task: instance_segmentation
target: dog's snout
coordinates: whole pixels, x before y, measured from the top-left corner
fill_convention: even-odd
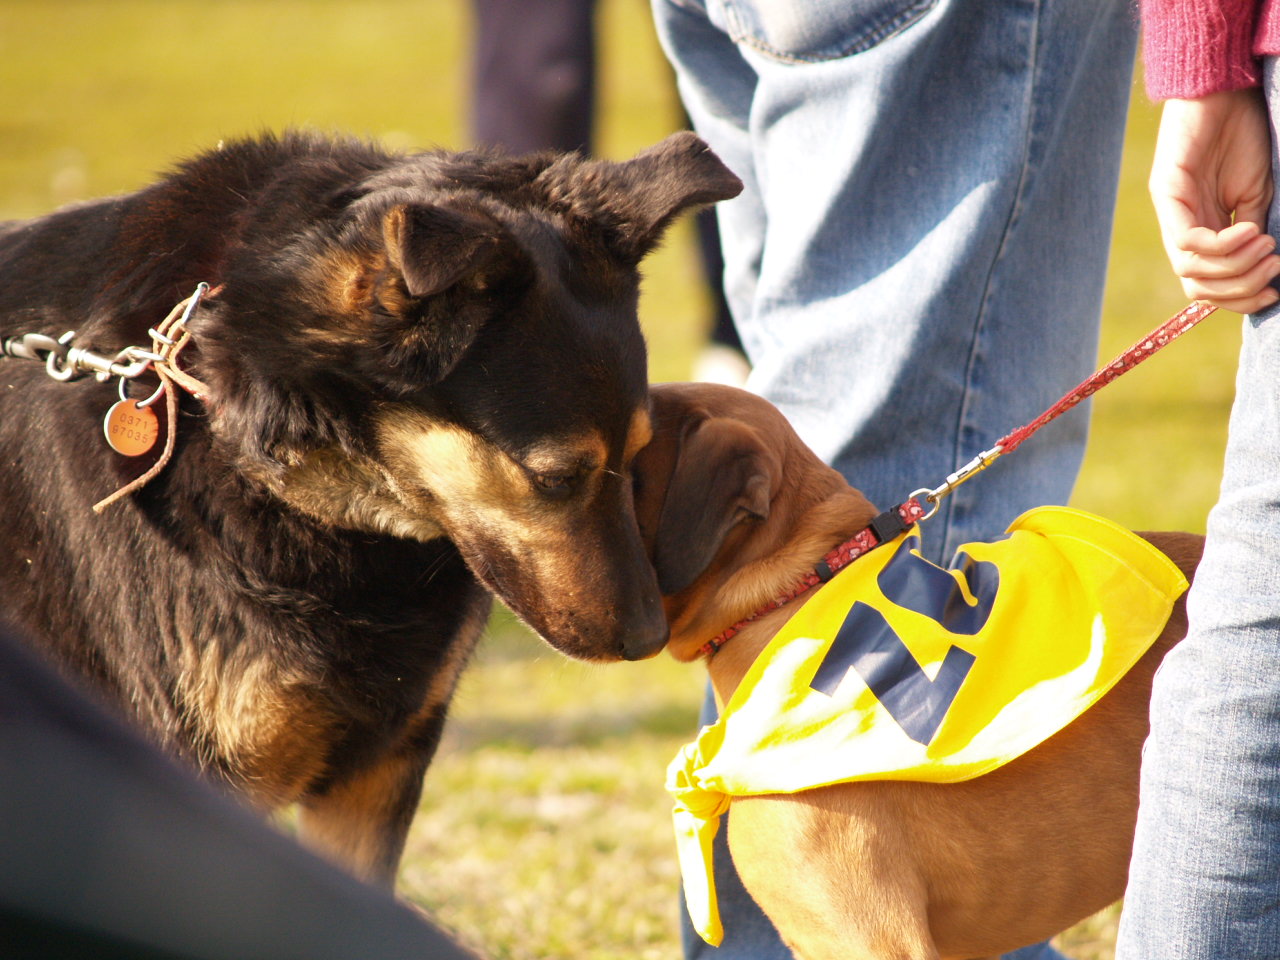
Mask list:
[[[621,616],[617,636],[617,649],[622,659],[632,661],[650,658],[660,652],[666,645],[669,639],[670,631],[655,574],[646,564],[643,573],[628,579],[630,598],[617,609],[631,611],[627,616]]]

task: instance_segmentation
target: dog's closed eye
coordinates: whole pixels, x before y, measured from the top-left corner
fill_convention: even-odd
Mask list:
[[[544,493],[558,499],[568,497],[576,488],[581,477],[581,472],[571,473],[535,473],[531,475],[535,486]]]
[[[605,446],[603,440],[593,430],[581,434],[538,444],[522,451],[510,451],[509,455],[526,475],[530,484],[536,492],[552,500],[567,499],[583,487],[592,476],[598,472],[605,461]]]

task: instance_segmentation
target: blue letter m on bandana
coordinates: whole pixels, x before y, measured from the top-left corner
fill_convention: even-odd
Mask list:
[[[976,657],[955,645],[951,646],[932,681],[880,611],[858,600],[846,616],[830,649],[810,684],[811,688],[832,697],[849,670],[854,669],[905,733],[919,744],[929,744],[953,702]],[[970,604],[957,578],[910,550],[911,541],[902,541],[877,579],[881,592],[891,602],[929,617],[953,634],[976,635],[985,626],[999,587],[999,570],[994,564],[977,562],[962,554],[956,557],[974,603]]]
[[[948,651],[935,679],[931,680],[879,611],[858,601],[849,612],[831,648],[809,686],[831,697],[850,669],[854,669],[911,740],[928,745],[954,700],[975,659],[973,655],[953,645]]]

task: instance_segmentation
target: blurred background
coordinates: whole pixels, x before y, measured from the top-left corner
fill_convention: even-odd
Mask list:
[[[293,127],[357,134],[398,150],[468,147],[473,12],[465,0],[0,0],[0,220],[36,216],[68,202],[136,189],[183,158],[234,137]],[[561,658],[499,610],[456,699],[447,738],[431,770],[404,864],[399,891],[473,946],[495,958],[678,958],[676,867],[663,779],[666,764],[694,729],[703,683],[702,671],[661,658],[642,664],[592,668]],[[1200,532],[1216,493],[1239,334],[1239,317],[1220,313],[1188,337],[1103,392],[1096,401],[1089,452],[1074,503],[1137,529],[1185,529]],[[1144,188],[1157,115],[1136,77],[1104,316],[1102,359],[1109,359],[1184,304],[1163,257]],[[600,0],[595,27],[599,44],[595,152],[624,159],[683,125],[670,74],[655,40],[645,0]],[[688,379],[713,316],[688,219],[646,264],[641,317],[650,346],[651,380]],[[1060,946],[1078,960],[1111,957],[1117,911],[1113,908],[1064,935]],[[944,464],[936,476],[903,478],[903,493],[942,480]]]

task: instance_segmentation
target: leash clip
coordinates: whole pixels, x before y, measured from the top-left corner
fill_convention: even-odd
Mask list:
[[[169,363],[181,347],[186,324],[203,297],[210,294],[209,283],[200,282],[191,297],[181,303],[160,327],[149,329],[152,349],[136,346],[125,347],[112,358],[72,345],[76,331],[67,331],[57,338],[44,334],[29,334],[0,340],[0,355],[43,362],[49,377],[60,382],[68,382],[90,373],[102,384],[114,377],[129,380],[139,377],[155,363]]]
[[[104,383],[113,377],[133,379],[141,375],[157,357],[153,354],[135,347],[124,348],[115,358],[108,358],[82,348],[71,347],[63,358],[52,352],[47,359],[46,370],[49,376],[58,381],[69,381],[89,372],[93,373],[95,379]],[[73,333],[64,334],[64,341],[68,342]]]
[[[56,338],[42,334],[29,334],[4,340],[2,354],[7,356],[44,362],[47,375],[58,382],[69,382],[91,371],[99,382],[105,382],[113,376],[131,379],[142,374],[156,357],[152,354],[135,347],[128,347],[113,358],[104,357],[85,349],[72,346],[76,331],[68,331]]]
[[[48,335],[31,333],[15,337],[7,338],[3,341],[1,352],[6,356],[42,362],[55,355],[65,357],[68,347],[64,339],[57,339]]]
[[[946,477],[939,487],[932,489],[926,487],[918,489],[911,494],[911,499],[921,499],[931,505],[929,510],[918,520],[923,521],[929,519],[937,513],[943,499],[963,483],[986,468],[1003,454],[1003,448],[999,444],[981,453]]]

